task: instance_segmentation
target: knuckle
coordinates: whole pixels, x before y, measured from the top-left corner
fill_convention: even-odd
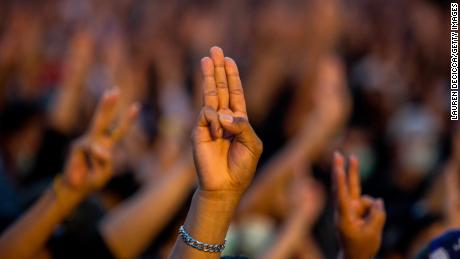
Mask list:
[[[205,106],[201,109],[201,113],[210,112],[214,111],[215,110],[211,107],[209,106]]]
[[[241,95],[243,94],[243,90],[239,88],[235,88],[237,89],[233,89],[229,90],[229,93],[235,95]]]
[[[230,69],[230,72],[227,73],[227,77],[239,77],[239,75],[238,71],[233,70],[235,69]]]
[[[212,90],[208,90],[204,92],[204,95],[207,96],[217,96],[218,94],[217,95],[217,90],[213,89]]]

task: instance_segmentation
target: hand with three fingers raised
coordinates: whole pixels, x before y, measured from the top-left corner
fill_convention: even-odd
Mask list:
[[[243,90],[236,64],[231,58],[225,58],[222,49],[214,46],[210,51],[210,57],[206,57],[201,60],[201,66],[203,77],[203,105],[192,133],[193,156],[198,176],[198,188],[194,195],[183,229],[192,238],[202,243],[218,245],[221,247],[225,245],[225,237],[230,223],[243,194],[251,182],[262,150],[262,143],[255,133],[248,121]],[[185,242],[183,237],[179,237],[170,257],[174,259],[178,258],[182,259],[193,258],[213,259],[220,258],[220,251],[212,252],[205,249],[198,249],[190,244]]]
[[[210,57],[206,57],[201,60],[201,66],[203,77],[203,105],[192,134],[193,152],[199,178],[199,190],[210,193],[217,192],[222,192],[240,195],[245,191],[251,182],[257,163],[262,151],[262,143],[253,130],[248,120],[243,90],[236,63],[231,58],[225,57],[221,48],[213,47],[210,51]]]
[[[386,216],[383,200],[379,199],[374,199],[368,196],[361,195],[361,190],[358,159],[353,155],[349,159],[348,174],[345,170],[345,158],[337,152],[334,155],[333,167],[334,175],[334,182],[337,202],[336,211],[336,224],[339,234],[340,241],[343,251],[343,257],[347,259],[366,259],[373,258],[377,253],[381,244],[381,238]]]

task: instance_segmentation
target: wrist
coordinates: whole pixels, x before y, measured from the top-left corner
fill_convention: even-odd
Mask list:
[[[208,203],[212,203],[219,206],[225,205],[225,207],[236,206],[238,206],[238,204],[244,192],[242,191],[230,190],[220,191],[216,191],[204,190],[199,187],[198,187],[195,194],[198,199],[203,200],[203,201]]]
[[[202,242],[213,244],[221,244],[224,242],[227,231],[241,197],[238,193],[223,191],[208,191],[198,188],[194,195],[191,207],[184,226],[185,229],[193,238]]]
[[[85,195],[81,192],[72,187],[65,183],[65,182],[59,175],[54,180],[50,192],[55,202],[58,212],[64,216],[70,213],[81,201]]]

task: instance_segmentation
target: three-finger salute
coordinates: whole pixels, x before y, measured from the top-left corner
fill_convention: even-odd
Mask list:
[[[257,163],[262,151],[262,143],[255,133],[248,120],[243,88],[236,63],[231,58],[225,57],[223,51],[218,47],[212,47],[210,51],[210,57],[206,57],[201,60],[201,68],[203,79],[203,105],[192,134],[193,150],[199,178],[200,189],[207,191],[228,191],[240,193],[245,191],[252,179]]]

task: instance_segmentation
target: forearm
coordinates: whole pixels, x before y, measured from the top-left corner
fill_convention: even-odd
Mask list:
[[[283,184],[289,180],[292,171],[290,163],[288,161],[289,155],[286,149],[281,151],[262,168],[260,173],[256,178],[252,186],[244,196],[238,209],[238,216],[242,216],[253,213],[266,215],[271,213],[273,205],[273,193],[282,188]]]
[[[258,258],[262,259],[290,258],[297,252],[297,248],[301,246],[307,228],[306,225],[306,221],[299,212],[291,216],[283,226],[270,248],[263,252]]]
[[[283,74],[284,70],[283,63],[279,56],[275,53],[268,56],[259,57],[254,66],[255,70],[247,74],[249,75],[248,82],[249,80],[248,86],[255,86],[247,88],[247,103],[251,116],[251,120],[257,122],[262,122],[266,115],[266,111],[270,108],[270,104],[274,103],[276,96],[280,89],[279,87],[280,83],[283,79]],[[261,85],[265,87],[256,87]]]
[[[220,244],[224,243],[225,237],[230,223],[240,199],[240,194],[228,193],[224,192],[216,193],[205,192],[197,190],[194,195],[190,209],[184,225],[185,230],[196,240],[210,244]],[[179,236],[170,258],[173,259],[186,259],[190,258],[197,259],[207,259],[220,258],[220,253],[204,252],[186,245]]]
[[[180,207],[188,195],[195,182],[195,178],[192,161],[187,162],[175,167],[171,173],[161,182],[152,184],[143,188],[140,193],[113,211],[106,217],[102,221],[100,226],[101,232],[112,253],[119,258],[134,258],[139,255],[162,228]]]
[[[294,138],[265,165],[255,180],[253,186],[244,197],[239,208],[239,215],[243,215],[247,213],[271,214],[273,203],[273,194],[292,178],[293,166],[303,165],[308,161],[315,142],[310,140],[316,135],[315,129],[311,128]]]
[[[89,53],[79,51],[78,49],[83,46],[73,46],[72,49],[66,59],[64,66],[62,82],[58,90],[55,101],[52,108],[51,119],[52,126],[56,129],[65,133],[72,131],[77,123],[79,108],[80,110],[81,97],[84,87],[84,81],[86,77],[90,63],[91,57]],[[79,42],[80,39],[73,39]]]
[[[320,111],[315,111],[311,116],[305,123],[301,129],[302,132],[299,136],[293,143],[299,143],[299,145],[293,144],[293,148],[299,150],[299,155],[301,159],[308,161],[314,161],[328,145],[330,143],[334,140],[334,138],[342,128],[345,121],[346,117],[342,118],[336,118],[334,119],[330,118],[328,114],[324,114]]]
[[[56,227],[72,210],[80,202],[80,197],[75,196],[62,193],[63,197],[58,197],[53,188],[49,188],[35,204],[19,219],[11,226],[6,231],[0,238],[0,258],[31,258],[42,249]]]
[[[68,82],[60,87],[55,100],[52,111],[50,115],[50,120],[53,127],[57,130],[61,132],[68,133],[72,131],[75,124],[75,120],[78,118],[77,114],[78,112],[81,93],[81,89],[76,85],[80,82]]]
[[[314,236],[308,235],[300,245],[298,248],[298,254],[299,258],[310,259],[320,259],[324,258],[324,256],[320,248],[313,237]]]

